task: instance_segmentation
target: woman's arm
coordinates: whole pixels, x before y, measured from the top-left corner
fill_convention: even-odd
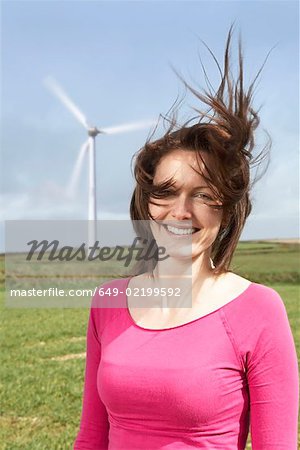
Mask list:
[[[248,357],[247,372],[250,397],[250,419],[252,450],[297,450],[298,385],[298,371],[295,347],[285,308],[280,296],[271,289],[272,294],[269,300],[259,313],[263,315],[262,325],[255,348]]]
[[[87,345],[86,364],[82,413],[80,425],[80,429],[74,444],[74,450],[108,450],[108,439],[109,423],[106,409],[99,396],[97,388],[97,372],[101,357],[101,345],[96,331],[94,313],[95,315],[95,309],[91,307],[87,332]]]

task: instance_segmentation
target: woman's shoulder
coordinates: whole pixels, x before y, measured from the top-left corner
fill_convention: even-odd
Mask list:
[[[123,278],[115,278],[103,281],[95,290],[94,295],[92,299],[92,307],[101,307],[105,305],[105,307],[116,307],[120,298],[126,294],[126,290],[130,277],[125,277]]]
[[[269,286],[249,280],[236,274],[231,274],[231,283],[235,282],[237,287],[241,290],[241,294],[237,296],[238,302],[230,302],[226,307],[225,313],[229,320],[234,323],[240,328],[256,328],[269,326],[272,327],[280,320],[286,320],[287,316],[286,309],[283,300],[278,292],[273,288]]]
[[[232,272],[228,273],[226,282],[229,290],[231,289],[237,292],[245,292],[249,291],[251,297],[253,302],[258,302],[262,305],[264,304],[267,306],[276,303],[282,304],[283,302],[279,293],[275,289],[271,287],[248,279]],[[249,302],[246,303],[249,304]]]
[[[90,309],[98,328],[100,329],[104,327],[107,322],[112,320],[117,315],[126,308],[126,290],[130,277],[123,278],[116,278],[103,281],[95,290],[95,292],[92,298]]]
[[[238,303],[240,307],[250,308],[256,306],[256,302],[267,307],[270,302],[272,305],[272,300],[279,302],[282,301],[278,293],[272,287],[257,283],[232,272],[228,272],[218,277],[215,289],[217,297],[222,297],[226,299],[241,300],[240,302],[226,302],[229,305],[235,305]]]
[[[283,301],[280,295],[274,288],[255,282],[250,282],[249,286],[237,300],[226,305],[222,312],[223,320],[224,325],[231,339],[236,343],[236,347],[243,358],[244,363],[246,365],[247,355],[262,355],[271,347],[282,341],[292,342],[291,335],[291,331],[286,309]]]

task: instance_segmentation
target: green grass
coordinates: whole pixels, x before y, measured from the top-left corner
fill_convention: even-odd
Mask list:
[[[72,354],[82,354],[85,350],[85,337],[88,314],[88,309],[9,309],[4,307],[4,290],[3,285],[0,291],[1,311],[1,334],[2,348],[1,381],[0,450],[70,450],[77,432],[81,410],[83,379],[85,362],[84,358],[64,360],[56,360],[50,359]],[[276,289],[284,300],[294,337],[298,354],[300,357],[299,296],[299,246],[295,245],[263,243],[240,243],[233,262],[233,266],[237,272],[255,281],[269,285]],[[3,257],[0,261],[0,273],[3,273]],[[247,448],[251,448],[249,440]]]
[[[67,449],[71,447],[80,414],[84,363],[84,359],[76,359],[65,361],[55,361],[50,358],[70,354],[77,354],[85,351],[85,337],[88,309],[63,309],[59,310],[25,309],[21,310],[11,309],[4,309],[1,314],[2,320],[2,339],[4,343],[2,351],[1,378],[1,423],[0,448],[9,450],[26,449]],[[82,340],[73,340],[79,336]]]
[[[279,283],[297,283],[299,286],[300,266],[300,261],[299,244],[288,244],[272,243],[263,242],[251,243],[247,242],[239,244],[232,263],[232,270],[240,274],[253,281],[270,284]]]

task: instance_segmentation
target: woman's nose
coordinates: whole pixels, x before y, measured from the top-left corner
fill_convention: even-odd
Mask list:
[[[177,219],[178,220],[190,219],[192,217],[191,206],[191,205],[188,198],[182,196],[178,196],[172,205],[171,216]]]

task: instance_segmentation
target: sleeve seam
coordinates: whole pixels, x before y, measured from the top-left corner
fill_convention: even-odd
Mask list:
[[[99,331],[100,333],[100,328],[98,331],[97,326],[97,325],[94,314],[94,310],[98,308],[95,308],[91,307],[91,313],[90,311],[91,317],[92,327],[92,331],[95,337],[99,344],[100,345],[101,345],[100,336],[101,338]]]
[[[101,346],[101,341],[103,333],[107,325],[112,323],[110,322],[114,321],[117,317],[119,317],[122,312],[120,309],[125,309],[123,308],[97,308],[93,307],[92,309],[91,307],[91,316],[92,326],[93,332],[95,337]],[[112,309],[118,310],[118,314],[116,314],[112,317],[110,317],[103,325],[103,317],[100,317],[98,322],[99,326],[98,328],[97,325],[97,321],[95,320],[94,311],[101,309],[99,310],[107,309],[105,310]]]
[[[126,306],[123,307],[113,308],[104,308],[102,309],[107,309],[118,310],[118,314],[116,314],[108,320],[106,320],[106,324],[105,322],[99,331],[99,340],[101,340],[102,336],[103,333],[106,328],[106,326],[119,317],[122,312],[123,309],[126,309]],[[120,294],[123,295],[127,295],[125,294]],[[123,280],[126,278],[122,279]],[[125,304],[126,305],[126,301]]]
[[[118,314],[117,314],[113,317],[110,318],[110,320],[106,322],[102,328],[101,333],[99,337],[101,340],[102,336],[102,335],[108,324],[111,324],[113,320],[114,321],[117,317],[119,317],[122,312],[123,311],[118,311]],[[114,309],[120,309],[118,308],[111,308]],[[108,309],[110,308],[105,308]],[[121,309],[123,309],[122,307]]]
[[[219,310],[221,318],[221,319],[227,335],[231,343],[235,353],[237,360],[241,365],[241,369],[246,373],[246,367],[242,356],[239,350],[238,346],[231,328],[226,317],[226,316],[225,312],[221,309]]]

